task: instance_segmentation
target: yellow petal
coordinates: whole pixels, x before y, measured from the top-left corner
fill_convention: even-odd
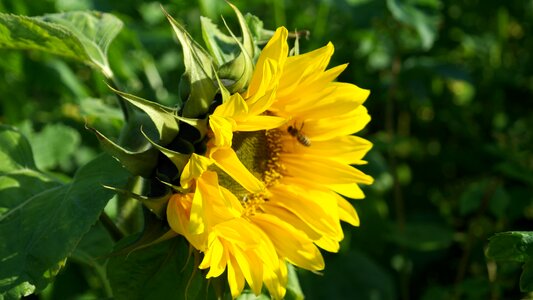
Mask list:
[[[291,154],[299,156],[304,155],[308,155],[310,159],[314,159],[310,156],[315,156],[319,158],[324,157],[346,164],[360,164],[364,161],[362,159],[372,147],[372,143],[366,140],[356,136],[347,136],[345,135],[322,141],[318,141],[312,140],[312,147],[299,147],[292,137],[283,143],[288,146],[284,148],[290,149]],[[306,134],[305,125],[301,131]]]
[[[287,285],[287,269],[286,264],[284,260],[280,259],[279,262],[279,267],[274,272],[268,269],[264,269],[263,280],[270,294],[271,298],[276,300],[281,299],[285,296],[286,290],[285,286]]]
[[[261,193],[265,188],[264,184],[258,179],[241,163],[233,149],[229,148],[220,148],[210,154],[216,165],[246,189],[252,193]]]
[[[205,205],[204,201],[205,202],[208,197],[206,196],[205,185],[198,183],[192,201],[190,216],[190,221],[188,229],[189,234],[201,234],[205,232],[206,228],[206,214],[204,209]]]
[[[373,178],[354,168],[349,165],[343,164],[336,161],[325,158],[312,157],[312,159],[305,156],[299,156],[288,154],[283,154],[283,162],[286,167],[286,174],[293,177],[299,178],[325,185],[336,184],[342,184],[357,183],[370,184],[373,182]]]
[[[336,253],[340,250],[340,245],[337,239],[332,238],[329,236],[323,236],[318,240],[314,241],[317,246],[329,252]]]
[[[251,251],[243,252],[240,248],[236,247],[233,254],[246,280],[254,293],[258,296],[261,291],[263,280],[263,264],[261,260]]]
[[[288,261],[295,265],[305,269],[315,271],[322,270],[324,267],[324,262],[321,253],[307,236],[302,232],[297,230],[290,225],[274,216],[263,214],[257,214],[249,218],[266,233],[270,238],[281,256],[286,257]]]
[[[230,285],[230,290],[233,298],[237,298],[242,291],[244,287],[244,277],[240,268],[234,257],[229,256],[231,257],[230,258],[227,265],[228,272],[227,272],[229,287]]]
[[[357,132],[364,128],[371,119],[366,109],[362,104],[354,110],[342,115],[336,117],[317,119],[305,120],[305,134],[310,137],[314,141],[320,141],[334,138],[340,136],[346,136]]]
[[[207,243],[207,235],[200,234],[200,235],[190,233],[188,229],[189,227],[189,219],[193,196],[193,192],[188,194],[176,194],[171,197],[167,206],[167,219],[170,226],[173,231],[184,236],[192,246],[201,251],[204,251]]]
[[[196,179],[202,175],[208,168],[212,163],[212,162],[209,158],[193,153],[190,158],[183,171],[180,179],[180,183],[183,188],[188,188],[191,180]]]
[[[326,235],[339,240],[342,238],[342,230],[339,223],[337,203],[335,198],[331,197],[331,194],[308,185],[303,187],[293,184],[280,184],[270,188],[272,195],[269,200],[269,204],[285,208],[300,218],[304,222],[321,235]]]
[[[262,80],[260,88],[253,94],[251,94],[249,98],[246,98],[246,102],[249,108],[249,115],[257,115],[262,113],[269,108],[275,100],[276,89],[278,84],[279,78],[279,65],[277,62],[267,58],[265,61],[261,75]],[[259,70],[256,72],[259,73]]]
[[[231,147],[232,143],[234,129],[237,125],[234,119],[228,117],[224,117],[215,115],[211,115],[209,118],[209,125],[214,135],[214,145],[217,147]]]
[[[370,93],[369,90],[359,88],[355,85],[346,83],[330,83],[327,88],[323,91],[307,98],[308,101],[300,101],[289,104],[285,106],[285,110],[304,119],[311,119],[330,118],[339,116],[354,110],[365,101]]]
[[[348,65],[344,64],[332,68],[314,77],[313,80],[309,80],[306,84],[298,85],[292,91],[278,90],[276,94],[276,101],[273,104],[270,110],[279,112],[281,116],[285,109],[285,105],[292,104],[302,101],[309,104],[309,99],[320,93],[330,85],[331,83]]]
[[[333,44],[329,43],[327,45],[313,51],[300,55],[292,56],[288,57],[284,67],[283,73],[280,82],[279,90],[286,94],[293,91],[299,85],[305,84],[305,80],[313,79],[315,75],[323,72],[327,66],[334,51]]]
[[[333,184],[327,185],[328,187],[337,193],[338,193],[346,197],[353,199],[361,199],[365,198],[365,196],[358,184],[354,183],[350,183],[348,184]]]
[[[347,200],[340,196],[338,196],[337,199],[338,210],[339,218],[344,221],[354,226],[358,226],[360,225],[360,221],[356,211],[354,208]]]
[[[279,206],[269,201],[262,205],[261,206],[262,210],[267,214],[275,216],[283,220],[292,225],[299,230],[300,230],[306,234],[308,238],[314,241],[320,239],[321,235],[300,218],[290,211],[285,208]]]
[[[210,259],[204,263],[202,260],[203,266],[209,265],[209,271],[206,275],[206,278],[217,277],[221,275],[224,271],[226,267],[227,261],[227,252],[220,240],[216,239],[215,242],[210,245],[209,249],[204,257]]]
[[[256,94],[257,94],[260,89],[266,89],[262,85],[271,83],[264,80],[263,75],[263,69],[266,59],[270,59],[275,62],[277,62],[281,65],[283,65],[286,59],[288,54],[288,50],[287,39],[288,33],[287,29],[283,27],[279,27],[274,34],[267,44],[262,50],[255,67],[255,71],[253,75],[248,89],[244,95],[244,98],[247,99]],[[256,72],[259,70],[261,72]]]
[[[266,130],[280,127],[286,123],[288,119],[274,116],[266,116],[262,115],[260,116],[254,116],[247,118],[245,122],[238,123],[235,131],[253,131]]]
[[[248,107],[244,100],[239,93],[231,95],[229,99],[225,102],[218,106],[217,107],[214,112],[213,115],[225,117],[235,117],[240,115],[244,115],[248,114]]]

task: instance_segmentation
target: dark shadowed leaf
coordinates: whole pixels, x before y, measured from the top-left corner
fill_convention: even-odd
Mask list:
[[[45,287],[49,280],[55,276],[83,236],[95,222],[109,199],[113,196],[113,192],[104,188],[103,184],[121,186],[126,182],[127,174],[114,159],[108,156],[100,156],[79,170],[70,184],[62,185],[39,172],[34,166],[30,148],[25,139],[17,132],[11,129],[3,127],[0,133],[0,156],[2,157],[0,179],[0,235],[4,241],[0,245],[0,255],[3,259],[0,266],[0,293],[9,299],[14,299]],[[17,151],[11,158],[12,151]]]
[[[201,272],[195,265],[195,256],[189,252],[188,243],[182,238],[175,238],[149,247],[136,250],[128,254],[112,256],[108,264],[108,274],[114,294],[116,300],[125,299],[129,300],[142,299],[205,299],[206,284],[207,282]],[[127,245],[136,238],[131,236],[129,239],[121,241],[117,246],[118,249]]]

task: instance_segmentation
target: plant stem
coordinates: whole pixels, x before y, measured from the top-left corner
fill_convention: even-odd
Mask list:
[[[126,123],[129,119],[131,109],[123,98],[116,94],[117,100],[123,114],[123,116]],[[121,91],[123,91],[123,89],[121,89],[121,85],[119,83],[115,78],[116,77],[108,77],[109,81],[110,79],[110,84],[113,88],[114,89]]]
[[[104,212],[102,212],[102,213],[99,218],[99,219],[114,241],[116,242],[120,240],[125,236],[123,232],[116,225],[108,215]]]

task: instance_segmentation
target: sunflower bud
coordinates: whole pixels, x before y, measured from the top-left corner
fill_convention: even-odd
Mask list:
[[[221,82],[230,93],[242,92],[248,85],[252,76],[254,64],[255,47],[253,38],[246,21],[241,12],[234,6],[229,4],[236,13],[241,29],[242,39],[237,38],[224,21],[227,29],[231,36],[229,36],[221,32],[218,28],[209,18],[203,17],[201,19],[203,37],[209,51],[218,66],[217,74]]]

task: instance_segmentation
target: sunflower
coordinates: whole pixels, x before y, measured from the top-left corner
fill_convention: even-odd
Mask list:
[[[181,186],[192,190],[190,194],[177,194],[171,199],[167,213],[172,229],[185,236],[194,247],[205,253],[200,268],[211,268],[207,277],[218,276],[226,269],[232,295],[236,297],[242,291],[245,280],[257,295],[264,283],[274,298],[283,298],[287,279],[286,262],[307,270],[319,271],[325,267],[319,248],[336,253],[343,236],[340,220],[358,227],[359,221],[356,211],[343,196],[356,199],[365,198],[358,184],[371,184],[373,179],[351,165],[365,164],[363,158],[372,146],[370,142],[352,135],[364,128],[371,118],[363,104],[370,92],[352,84],[333,81],[348,65],[327,68],[335,47],[330,43],[319,49],[302,55],[288,56],[287,29],[280,27],[260,53],[247,91],[230,95],[223,90],[223,101],[209,117],[210,138],[205,156],[193,155],[181,176]]]

